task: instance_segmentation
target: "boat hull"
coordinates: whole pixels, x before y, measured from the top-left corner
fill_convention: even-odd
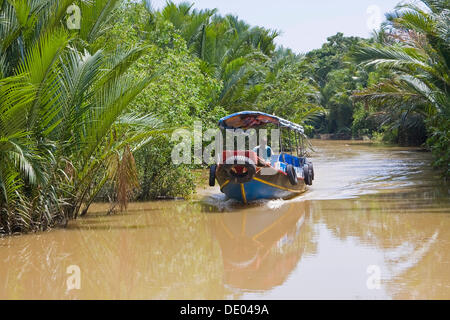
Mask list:
[[[306,185],[303,179],[299,177],[297,185],[292,185],[289,181],[288,176],[283,172],[270,167],[262,168],[258,168],[256,173],[250,181],[245,183],[237,183],[232,181],[224,170],[220,166],[217,168],[216,177],[222,191],[227,197],[245,203],[265,199],[284,199],[293,197],[306,191]]]

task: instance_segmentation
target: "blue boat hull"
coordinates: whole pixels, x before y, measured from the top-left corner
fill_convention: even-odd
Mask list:
[[[229,198],[245,203],[265,199],[272,199],[289,198],[301,194],[307,189],[303,179],[298,179],[298,184],[294,186],[290,184],[286,175],[281,172],[279,172],[271,176],[265,176],[257,174],[252,180],[246,183],[234,183],[225,177],[219,174],[217,178],[222,192]]]

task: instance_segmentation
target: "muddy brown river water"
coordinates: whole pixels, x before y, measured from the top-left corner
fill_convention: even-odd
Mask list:
[[[306,193],[294,199],[266,201],[244,206],[226,200],[217,189],[200,189],[196,199],[191,201],[167,201],[131,204],[127,213],[106,216],[107,204],[94,205],[87,217],[70,223],[68,228],[36,234],[0,238],[0,299],[317,299],[450,299],[450,204],[449,189],[430,168],[430,155],[417,149],[381,146],[347,141],[312,141],[316,151],[313,157],[316,180]]]

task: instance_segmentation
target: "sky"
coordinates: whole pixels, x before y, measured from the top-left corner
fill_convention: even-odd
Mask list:
[[[276,40],[277,44],[290,48],[297,53],[304,53],[320,47],[328,37],[340,32],[347,36],[369,37],[372,31],[377,28],[384,19],[384,14],[391,11],[400,0],[265,0],[186,0],[194,3],[194,7],[200,9],[211,8],[217,8],[222,15],[233,14],[250,24],[278,30],[282,33]],[[161,8],[167,0],[151,0],[152,6],[156,9]],[[176,4],[184,0],[174,0]]]

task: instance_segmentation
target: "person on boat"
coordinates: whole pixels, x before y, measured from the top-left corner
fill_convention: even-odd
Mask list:
[[[272,155],[272,151],[271,147],[267,145],[267,140],[266,138],[262,138],[261,144],[253,149],[253,151],[257,153],[260,158],[269,163]]]

